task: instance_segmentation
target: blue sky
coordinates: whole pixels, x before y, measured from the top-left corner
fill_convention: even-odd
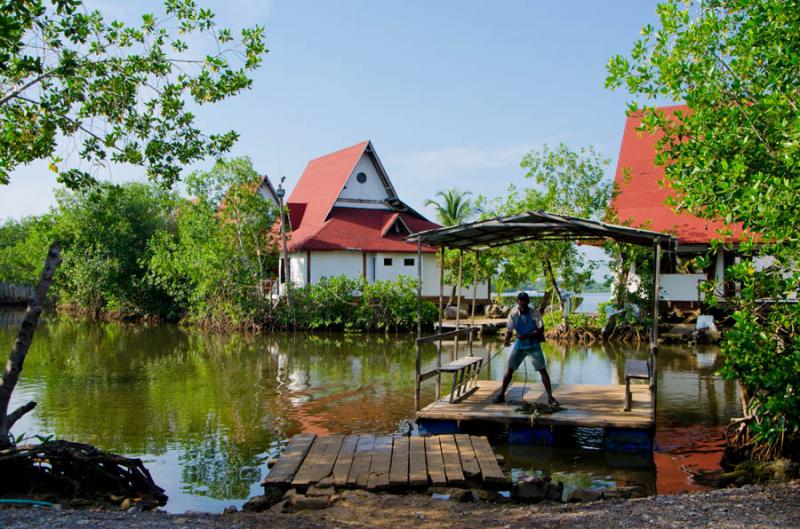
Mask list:
[[[309,159],[371,138],[401,198],[424,212],[423,201],[439,190],[455,187],[490,196],[502,195],[510,183],[525,185],[519,161],[528,150],[562,141],[575,148],[591,144],[612,161],[607,172],[611,178],[620,146],[627,94],[604,89],[605,63],[615,53],[629,53],[642,25],[655,20],[655,1],[643,0],[542,2],[432,1],[375,2],[365,1],[197,0],[213,10],[222,24],[235,28],[255,24],[265,25],[270,52],[254,78],[253,90],[227,101],[198,109],[199,125],[209,131],[236,129],[242,136],[231,155],[250,155],[258,172],[267,173],[275,181],[284,174],[290,190]],[[55,178],[41,162],[13,172],[10,185],[0,189],[0,219],[40,213],[52,206]],[[142,12],[160,12],[159,2],[122,2],[106,0],[86,2],[111,16],[134,22]],[[106,177],[114,182],[135,179],[142,174],[138,168],[116,167]],[[210,160],[193,168],[210,167]]]

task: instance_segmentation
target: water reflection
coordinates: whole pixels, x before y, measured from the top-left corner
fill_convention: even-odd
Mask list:
[[[185,332],[173,326],[149,327],[94,323],[48,318],[39,327],[13,404],[36,399],[40,406],[16,426],[15,433],[52,433],[56,436],[143,458],[171,498],[167,509],[177,512],[189,509],[214,511],[241,501],[258,490],[265,459],[288,437],[303,430],[318,433],[382,433],[396,431],[413,415],[414,361],[413,339],[409,336],[315,335],[207,335]],[[662,347],[658,359],[659,434],[688,425],[719,425],[738,412],[735,386],[714,376],[720,361],[714,348],[693,349]],[[624,346],[588,346],[568,347],[547,343],[544,348],[554,383],[615,384],[622,380],[626,358],[647,358],[647,348]],[[652,490],[657,476],[650,468],[620,469],[601,452],[559,450],[547,452],[513,447],[509,456],[516,467],[552,471],[568,471],[576,466],[601,476],[614,472],[617,480],[642,482]],[[496,340],[473,344],[475,354],[494,355],[488,370],[494,379],[503,376],[507,353]],[[0,325],[0,347],[9,351],[15,335],[13,324]],[[435,343],[423,349],[424,370],[435,366],[437,351]],[[435,383],[424,385],[423,402],[434,399]],[[454,346],[445,344],[441,353],[446,362],[454,355]],[[538,374],[530,370],[528,380],[538,383]],[[523,381],[526,373],[519,371],[516,378]]]

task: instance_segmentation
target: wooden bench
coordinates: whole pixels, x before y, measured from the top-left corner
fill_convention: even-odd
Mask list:
[[[477,384],[478,376],[483,364],[484,358],[477,356],[466,356],[443,366],[437,370],[441,373],[452,373],[453,377],[452,383],[452,387],[449,399],[451,403],[458,402],[473,393],[478,388]]]
[[[625,364],[625,398],[623,411],[631,411],[632,395],[630,391],[630,383],[631,379],[639,379],[649,381],[651,376],[650,371],[650,365],[648,361],[638,360],[627,360]]]

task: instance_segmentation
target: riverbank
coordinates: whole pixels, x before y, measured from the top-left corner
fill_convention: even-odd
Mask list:
[[[0,526],[9,529],[25,529],[37,527],[94,529],[109,528],[165,529],[173,528],[288,529],[373,528],[412,529],[467,528],[536,528],[584,529],[641,528],[681,528],[708,527],[733,529],[746,528],[800,528],[800,480],[784,484],[756,485],[684,495],[651,497],[621,501],[601,501],[588,504],[537,504],[533,505],[499,504],[485,502],[461,503],[415,494],[400,496],[353,492],[324,511],[302,511],[296,514],[262,513],[205,514],[193,513],[174,515],[158,512],[95,512],[41,509],[14,509],[0,510]]]

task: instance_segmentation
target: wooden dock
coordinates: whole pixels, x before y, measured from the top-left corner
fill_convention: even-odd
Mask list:
[[[479,317],[474,319],[474,325],[478,330],[478,334],[491,334],[496,333],[499,329],[504,329],[507,323],[507,318],[497,318]],[[444,320],[441,324],[441,329],[438,322],[434,325],[441,332],[452,331],[457,329],[456,320]],[[472,319],[468,317],[461,320],[458,327],[463,329],[468,328],[473,325]]]
[[[654,427],[651,412],[651,394],[648,386],[643,384],[631,384],[632,402],[631,412],[623,411],[625,396],[625,385],[580,385],[554,384],[553,390],[563,409],[554,413],[542,413],[532,420],[531,413],[523,403],[545,405],[547,397],[541,384],[527,383],[523,396],[523,383],[513,383],[506,394],[507,403],[497,404],[492,402],[501,389],[501,382],[493,380],[480,380],[476,391],[458,403],[451,403],[448,395],[430,404],[416,413],[418,421],[443,421],[460,423],[466,421],[490,422],[511,424],[574,427],[615,428],[648,430]]]
[[[460,487],[468,484],[489,488],[501,488],[509,484],[486,437],[471,436],[462,434],[423,437],[358,435],[317,436],[313,434],[300,434],[293,436],[263,482],[264,487],[295,488],[302,491],[323,481],[336,488],[359,488],[376,491],[385,490],[404,490],[426,487],[430,485]]]

